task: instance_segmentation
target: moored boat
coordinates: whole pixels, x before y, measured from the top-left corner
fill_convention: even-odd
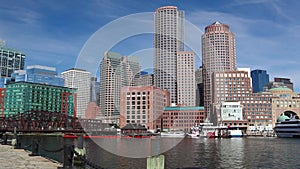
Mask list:
[[[176,138],[183,138],[187,135],[182,131],[170,131],[166,132],[161,132],[160,135],[161,137]]]
[[[278,137],[282,138],[286,138],[299,137],[300,139],[300,120],[298,115],[290,115],[290,117],[289,117],[283,113],[277,120],[277,122],[275,125],[274,130],[277,136]]]
[[[242,130],[237,129],[235,130],[229,130],[229,135],[232,137],[243,137],[243,135]]]

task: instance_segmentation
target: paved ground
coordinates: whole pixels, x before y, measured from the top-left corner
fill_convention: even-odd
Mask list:
[[[28,152],[22,149],[15,149],[11,146],[7,145],[1,145],[0,143],[0,169],[57,169],[57,167],[61,167],[61,165],[57,163],[51,161],[47,159],[40,156],[29,156],[30,152]]]

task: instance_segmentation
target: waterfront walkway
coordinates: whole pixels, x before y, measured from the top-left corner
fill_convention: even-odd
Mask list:
[[[40,156],[30,156],[28,155],[32,152],[28,152],[23,149],[14,149],[14,147],[9,145],[1,145],[0,143],[0,168],[7,169],[57,169],[57,167],[62,167],[62,165]]]

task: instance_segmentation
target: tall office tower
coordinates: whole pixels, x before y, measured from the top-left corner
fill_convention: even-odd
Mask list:
[[[153,74],[141,74],[135,77],[134,78],[134,86],[153,86]]]
[[[141,69],[141,67],[139,63],[138,57],[132,56],[123,56],[121,59],[121,86],[133,86],[134,84],[134,77],[135,77],[139,76]]]
[[[65,79],[65,87],[73,88],[77,89],[77,104],[76,102],[77,117],[82,117],[86,116],[84,114],[86,110],[88,104],[90,100],[90,93],[91,73],[81,69],[76,68],[72,68],[61,73],[61,77]]]
[[[216,22],[210,25],[205,28],[205,33],[202,37],[202,59],[204,87],[204,105],[207,116],[209,118],[212,107],[212,72],[218,72],[230,70],[236,70],[236,56],[235,37],[233,33],[229,30],[229,26],[220,22]]]
[[[253,92],[255,93],[262,92],[264,91],[264,87],[268,86],[269,82],[269,75],[266,70],[262,70],[256,69],[257,70],[252,70],[251,73],[252,82]]]
[[[169,90],[171,97],[171,103],[177,103],[177,52],[184,50],[184,11],[180,11],[174,6],[164,6],[166,7],[161,7],[156,10],[154,16],[154,62],[154,85],[159,88]]]
[[[119,94],[121,85],[120,66],[121,68],[120,63],[121,55],[117,53],[111,52],[106,52],[101,62],[100,67],[100,93],[99,97],[100,103],[100,111],[102,115],[102,116],[109,117],[115,115],[117,115],[119,111]]]
[[[18,70],[11,74],[11,81],[19,82],[20,81],[36,83],[43,84],[58,86],[64,86],[64,79],[60,77],[58,77],[58,74],[55,67],[51,67],[38,65],[34,65],[30,66],[27,66],[26,71],[24,70]]]
[[[202,74],[203,70],[201,65],[199,68],[199,69],[196,70],[195,73],[196,90],[196,106],[204,106],[204,96],[203,81],[203,72]]]
[[[117,122],[114,120],[119,119],[120,111],[120,95],[121,87],[126,86],[132,86],[134,77],[136,75],[139,73],[141,68],[137,57],[127,56],[121,57],[121,55],[117,53],[111,52],[106,52],[101,62],[100,69],[100,94],[99,99],[100,97],[100,109],[102,117],[110,122]]]
[[[100,91],[100,86],[99,88],[100,83],[98,82],[97,81],[97,77],[91,77],[91,81],[90,94],[90,102],[93,102],[98,103],[98,98]]]
[[[195,106],[196,104],[196,98],[195,79],[194,56],[194,52],[190,51],[187,52],[181,51],[177,53],[177,99],[178,99],[177,103],[184,106]]]
[[[0,71],[1,77],[10,77],[12,73],[16,70],[24,70],[25,60],[25,54],[21,52],[17,51],[13,49],[6,48],[5,46],[0,46]],[[1,44],[4,45],[5,45],[5,43]]]

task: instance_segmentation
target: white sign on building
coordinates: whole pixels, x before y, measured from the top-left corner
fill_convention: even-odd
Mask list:
[[[242,106],[241,106],[240,102],[223,102],[221,106],[221,120],[224,121],[243,120]]]

